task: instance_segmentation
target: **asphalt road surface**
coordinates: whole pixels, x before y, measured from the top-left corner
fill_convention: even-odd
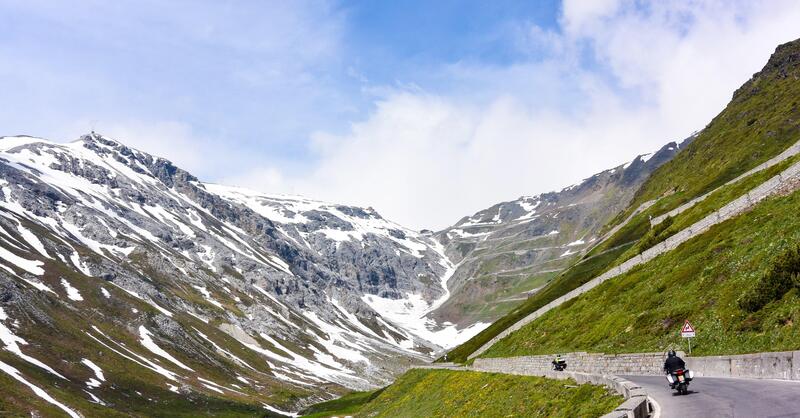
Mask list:
[[[724,417],[747,418],[800,418],[800,382],[787,381],[729,378],[709,378],[697,377],[690,383],[688,395],[679,396],[675,390],[670,389],[664,376],[622,376],[627,379],[642,386],[661,407],[661,418],[720,418]]]

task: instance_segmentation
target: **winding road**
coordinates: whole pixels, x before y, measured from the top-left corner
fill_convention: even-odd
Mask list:
[[[688,395],[680,396],[674,395],[675,391],[668,387],[665,376],[620,376],[639,385],[647,391],[649,396],[659,404],[661,411],[659,418],[800,418],[800,382],[793,381],[698,377],[691,382]]]

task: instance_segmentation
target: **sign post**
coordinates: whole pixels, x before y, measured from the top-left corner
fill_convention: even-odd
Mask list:
[[[686,321],[681,329],[681,336],[688,339],[689,356],[691,354],[691,338],[694,338],[696,335],[695,329],[688,320],[684,320]]]

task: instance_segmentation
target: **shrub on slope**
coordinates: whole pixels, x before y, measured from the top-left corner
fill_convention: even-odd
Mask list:
[[[756,285],[742,296],[739,301],[739,306],[743,309],[749,312],[755,312],[761,309],[768,304],[781,299],[792,289],[800,289],[800,246],[796,246],[781,254],[774,262],[768,273],[759,280]]]

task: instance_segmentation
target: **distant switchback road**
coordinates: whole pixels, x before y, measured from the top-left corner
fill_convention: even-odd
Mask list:
[[[790,381],[725,378],[711,378],[697,377],[689,384],[690,394],[682,396],[675,395],[675,391],[670,389],[664,376],[621,376],[642,386],[661,407],[661,418],[800,418],[800,382]]]

